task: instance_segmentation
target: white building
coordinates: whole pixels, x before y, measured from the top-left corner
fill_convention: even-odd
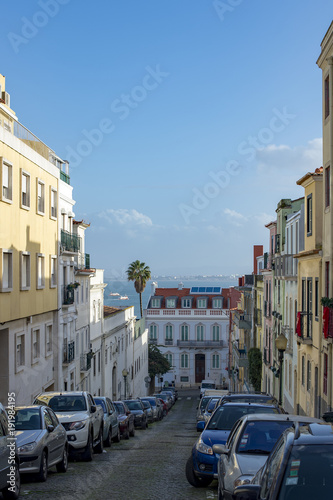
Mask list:
[[[181,282],[177,288],[157,288],[157,284],[153,283],[151,296],[145,314],[149,337],[149,343],[155,343],[169,361],[172,368],[168,373],[163,375],[163,381],[174,382],[176,386],[192,386],[199,383],[204,379],[211,379],[221,386],[227,376],[228,358],[228,345],[229,301],[220,286],[184,288]]]
[[[103,371],[102,360],[103,353],[102,348],[102,339],[104,324],[104,317],[103,313],[104,301],[104,289],[107,285],[103,283],[104,275],[104,271],[100,269],[96,269],[94,274],[90,278],[90,345],[93,354],[90,377],[91,384],[90,388],[92,395],[104,395],[102,388],[102,375]]]

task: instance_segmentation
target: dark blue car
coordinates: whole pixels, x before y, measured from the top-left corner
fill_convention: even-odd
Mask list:
[[[208,486],[213,479],[217,479],[218,475],[217,466],[219,456],[215,454],[212,448],[214,444],[225,444],[232,428],[236,421],[244,415],[252,413],[263,413],[278,414],[282,411],[274,405],[249,403],[225,403],[217,408],[214,412],[204,428],[199,438],[193,447],[191,456],[188,460],[186,466],[186,475],[187,479],[192,486],[199,487]]]

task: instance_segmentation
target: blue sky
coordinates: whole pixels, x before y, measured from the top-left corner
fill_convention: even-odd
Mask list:
[[[6,76],[6,89],[11,95],[11,104],[21,122],[62,157],[70,161],[71,183],[74,187],[75,215],[92,223],[86,234],[86,244],[93,265],[120,277],[131,261],[138,259],[149,265],[153,274],[240,274],[252,271],[252,248],[254,244],[268,245],[268,231],[264,225],[274,218],[276,205],[281,198],[297,198],[304,194],[296,182],[303,174],[321,165],[321,72],[316,64],[322,40],[332,20],[332,3],[325,1],[224,0],[94,0],[17,0],[3,5],[0,27],[1,61],[0,72]]]

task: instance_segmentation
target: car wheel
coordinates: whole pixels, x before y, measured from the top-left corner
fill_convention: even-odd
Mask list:
[[[141,427],[144,431],[147,427],[147,422],[145,421],[143,422],[142,423]]]
[[[64,448],[62,459],[56,466],[57,472],[65,473],[67,471],[68,465],[68,448],[66,445]]]
[[[93,457],[93,450],[92,437],[90,433],[89,432],[88,441],[85,450],[83,453],[83,460],[87,461],[91,461]]]
[[[40,468],[38,475],[37,473],[37,477],[38,481],[43,482],[45,482],[47,478],[48,465],[47,460],[47,454],[45,450],[42,452]]]
[[[103,453],[103,448],[104,450],[103,443],[103,427],[101,427],[99,433],[98,440],[98,444],[94,447],[94,451],[99,454]]]
[[[119,443],[121,438],[120,431],[119,427],[118,426],[118,430],[116,435],[113,440],[115,441],[113,442]]]
[[[220,485],[218,485],[218,500],[225,500],[224,497],[220,488]]]
[[[112,429],[110,425],[109,430],[106,440],[104,442],[104,446],[106,447],[110,447],[112,443]]]
[[[16,500],[19,498],[21,482],[20,481],[19,465],[15,462],[15,484],[14,491],[7,489],[10,487],[9,486],[4,489],[1,491],[4,499],[7,500]]]
[[[213,478],[205,478],[203,479],[196,476],[193,469],[193,464],[192,457],[191,457],[187,460],[186,467],[186,471],[185,469],[187,479],[190,484],[195,487],[205,487],[209,485],[212,482]]]
[[[130,436],[133,437],[135,436],[135,429],[133,424],[132,429],[130,432]]]
[[[129,426],[127,426],[126,431],[124,434],[124,439],[128,440],[130,436],[129,430]]]

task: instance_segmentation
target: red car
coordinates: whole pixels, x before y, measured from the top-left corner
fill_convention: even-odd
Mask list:
[[[130,411],[127,405],[122,401],[114,401],[113,403],[116,409],[119,423],[120,433],[125,439],[129,439],[130,436],[134,437],[135,433],[134,422],[134,416]]]
[[[164,400],[159,398],[158,398],[163,408],[163,417],[165,417],[168,413],[168,407]]]

